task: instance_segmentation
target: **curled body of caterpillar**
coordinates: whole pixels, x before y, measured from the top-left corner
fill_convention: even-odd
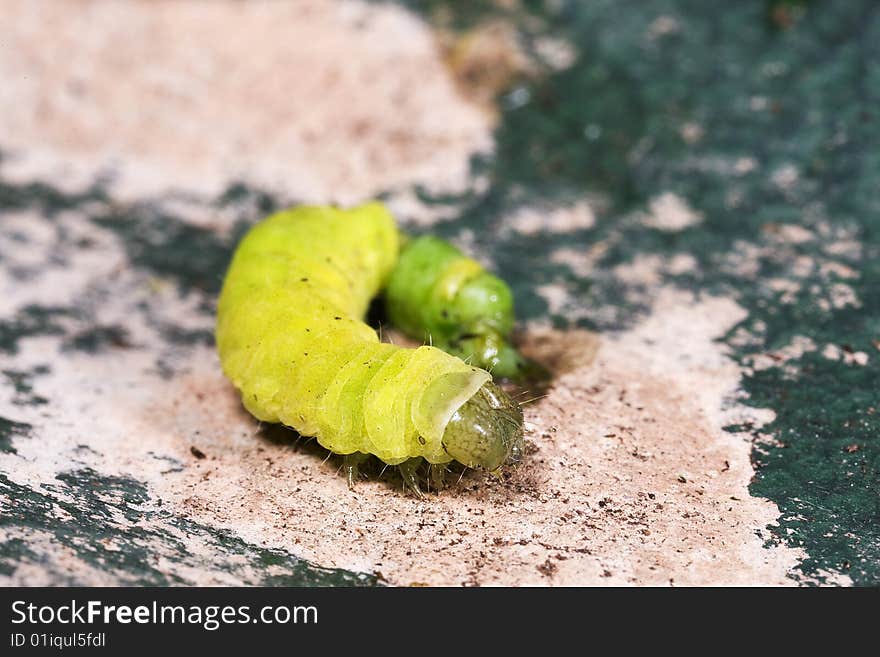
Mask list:
[[[513,299],[510,289],[502,280],[488,272],[476,261],[467,257],[451,244],[434,236],[423,236],[410,241],[403,249],[397,266],[392,273],[386,292],[386,308],[393,325],[416,339],[430,339],[432,344],[477,366],[488,370],[496,377],[518,380],[543,377],[545,373],[539,366],[521,356],[508,340],[514,324]]]
[[[518,460],[522,444],[522,415],[519,406],[494,384],[490,374],[432,346],[408,349],[380,342],[376,332],[361,320],[373,296],[383,287],[397,263],[400,237],[393,219],[382,204],[372,203],[349,210],[326,207],[301,207],[276,213],[253,227],[238,246],[226,276],[219,301],[216,334],[222,369],[240,391],[244,406],[261,421],[285,423],[305,436],[314,436],[323,447],[345,456],[350,484],[356,479],[358,462],[370,453],[390,465],[399,465],[406,483],[419,494],[415,471],[422,458],[430,464],[435,478],[451,460],[495,472],[506,461]]]

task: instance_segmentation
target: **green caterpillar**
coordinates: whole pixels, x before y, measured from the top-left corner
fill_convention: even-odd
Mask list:
[[[350,486],[357,479],[359,465],[370,453],[390,465],[398,465],[409,488],[420,495],[416,471],[423,459],[431,465],[432,480],[440,486],[445,465],[452,461],[496,472],[504,462],[519,460],[522,449],[522,411],[492,380],[491,374],[433,346],[408,349],[380,342],[376,332],[362,321],[371,299],[386,285],[397,263],[401,238],[393,219],[381,203],[371,203],[349,210],[326,207],[300,207],[276,213],[254,226],[238,245],[224,282],[218,306],[216,337],[222,369],[241,393],[244,406],[261,421],[285,423],[305,436],[314,436],[324,448],[344,456]]]

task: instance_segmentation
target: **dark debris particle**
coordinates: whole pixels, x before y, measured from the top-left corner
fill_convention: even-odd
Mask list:
[[[191,454],[196,458],[201,460],[206,458],[206,454],[196,447],[191,445],[190,450]]]
[[[557,571],[558,567],[552,560],[548,558],[545,562],[537,566],[537,570],[544,576],[550,577]]]

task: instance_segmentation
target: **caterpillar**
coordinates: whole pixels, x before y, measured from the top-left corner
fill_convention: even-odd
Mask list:
[[[260,421],[286,424],[342,457],[350,487],[358,477],[358,467],[370,455],[399,468],[406,486],[421,497],[417,472],[424,461],[429,464],[432,484],[441,488],[446,465],[453,461],[497,473],[503,464],[521,459],[524,422],[521,409],[492,379],[491,374],[431,345],[411,349],[381,342],[377,332],[362,320],[373,297],[388,284],[397,264],[401,238],[393,217],[381,203],[373,202],[348,210],[332,207],[302,206],[275,213],[252,227],[237,246],[224,280],[217,308],[216,341],[222,369],[240,393],[244,407]]]

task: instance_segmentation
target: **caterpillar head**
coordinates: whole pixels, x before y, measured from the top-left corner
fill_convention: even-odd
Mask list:
[[[486,333],[478,334],[472,333],[459,336],[448,343],[439,345],[446,351],[477,367],[490,371],[496,379],[500,378],[515,381],[539,381],[547,379],[549,374],[542,366],[523,356],[499,333],[487,329]]]
[[[491,381],[484,384],[473,397],[460,407],[450,420],[444,432],[442,442],[443,447],[450,456],[467,467],[484,469],[495,473],[502,464],[519,462],[522,456],[523,442],[523,417],[521,407],[498,386]]]

